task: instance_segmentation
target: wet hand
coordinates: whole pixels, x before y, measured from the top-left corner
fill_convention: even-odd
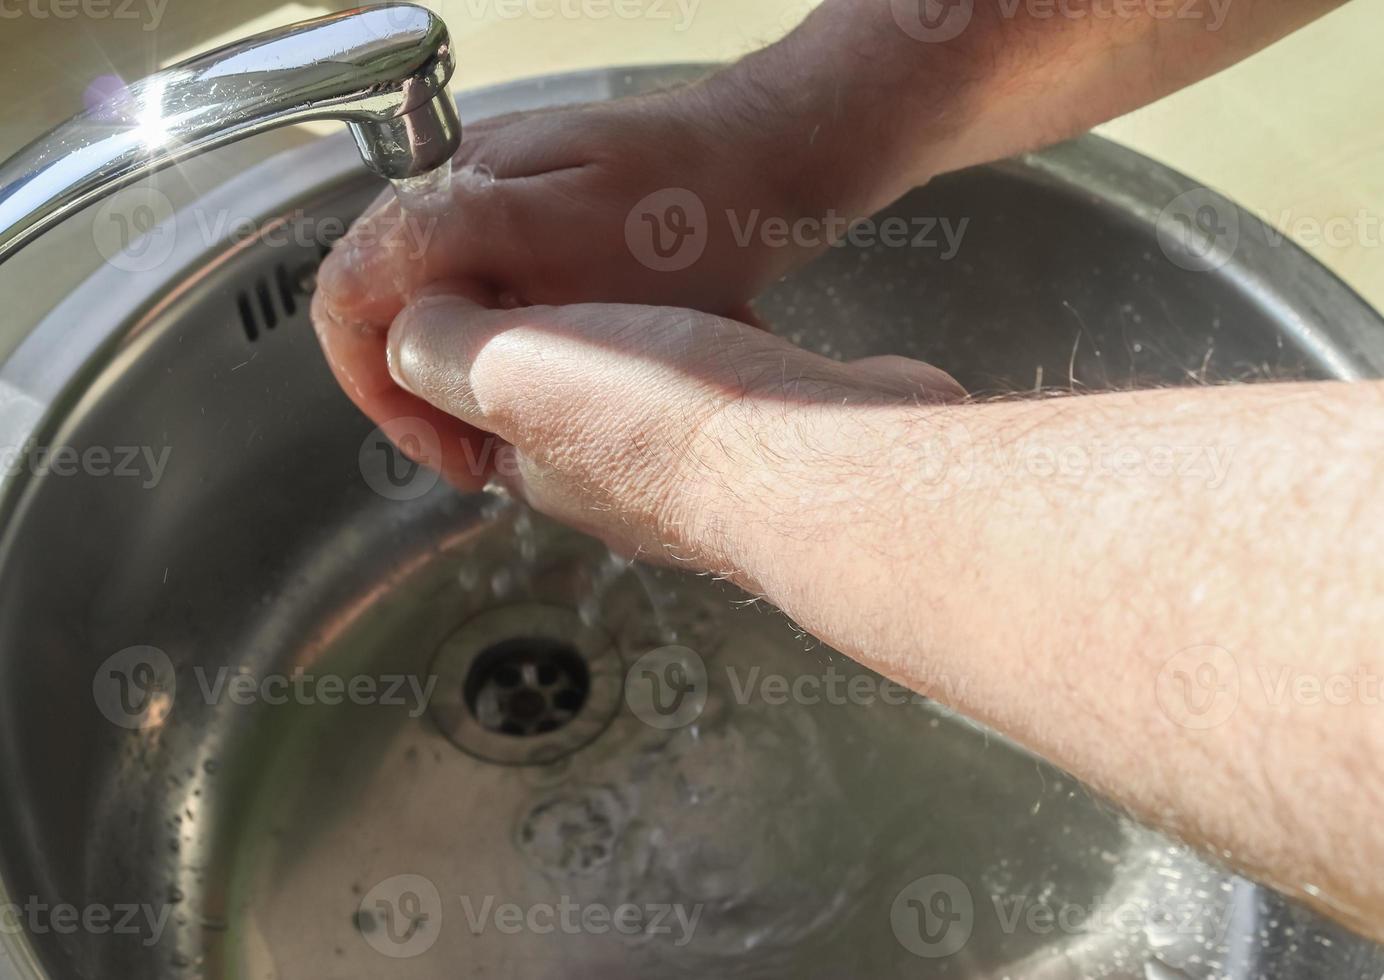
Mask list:
[[[754,567],[755,529],[815,506],[819,489],[854,478],[847,460],[858,445],[853,432],[961,395],[955,381],[938,369],[902,358],[882,356],[843,365],[735,320],[678,308],[594,303],[494,311],[455,291],[429,290],[401,313],[388,333],[388,368],[399,385],[435,410],[499,441],[486,452],[501,480],[545,513],[600,537],[625,553],[685,562],[701,570],[728,571]]]
[[[441,466],[456,485],[473,490],[490,474],[474,463],[480,434],[397,387],[385,368],[385,331],[422,286],[443,281],[485,306],[501,307],[598,301],[682,306],[751,321],[747,300],[802,258],[792,249],[740,244],[730,224],[708,218],[729,210],[775,214],[788,210],[791,191],[775,183],[782,167],[751,165],[749,158],[760,141],[721,106],[713,112],[699,89],[688,89],[636,99],[520,114],[470,125],[450,183],[421,206],[401,207],[392,190],[384,193],[322,264],[312,317],[328,360],[345,391],[366,414],[382,425],[402,417],[419,417],[437,429],[445,447],[467,446],[466,460],[446,451]]]

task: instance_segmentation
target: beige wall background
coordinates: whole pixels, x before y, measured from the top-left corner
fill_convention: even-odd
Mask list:
[[[1102,133],[1157,158],[1228,195],[1303,245],[1379,308],[1384,310],[1384,0],[1355,0],[1320,22],[1229,71],[1101,128]],[[730,59],[775,40],[798,23],[815,4],[804,0],[426,0],[446,19],[455,39],[459,64],[456,87],[476,87],[538,74],[608,65]],[[189,0],[124,0],[136,16],[66,19],[27,14],[0,19],[0,77],[10,98],[0,122],[0,154],[6,154],[81,106],[82,89],[99,73],[135,76],[243,34],[349,5]],[[248,161],[226,148],[207,172],[232,172]],[[6,0],[5,11],[43,10],[55,0]],[[52,299],[40,290],[21,299],[38,312]],[[12,281],[8,267],[0,289]]]

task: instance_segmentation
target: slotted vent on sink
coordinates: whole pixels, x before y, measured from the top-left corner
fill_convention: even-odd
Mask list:
[[[290,265],[280,262],[274,264],[270,272],[257,275],[249,285],[236,293],[236,304],[243,331],[248,341],[256,342],[268,332],[291,320],[308,308],[307,300],[315,287],[315,277],[318,266],[330,249],[330,244],[322,244],[312,258]]]

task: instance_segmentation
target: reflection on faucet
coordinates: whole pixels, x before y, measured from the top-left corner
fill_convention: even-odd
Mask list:
[[[0,262],[58,222],[95,201],[151,173],[225,143],[285,125],[320,119],[340,119],[348,124],[366,166],[384,177],[396,179],[424,174],[449,160],[460,144],[461,128],[447,85],[454,68],[446,26],[432,12],[412,4],[391,3],[330,15],[260,34],[190,59],[132,84],[52,130],[0,166]]]

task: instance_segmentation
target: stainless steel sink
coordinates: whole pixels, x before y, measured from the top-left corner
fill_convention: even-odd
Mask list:
[[[893,688],[717,582],[616,562],[595,543],[487,495],[460,496],[403,465],[332,385],[305,316],[324,237],[378,192],[347,142],[330,140],[264,163],[159,230],[167,257],[150,268],[118,261],[75,290],[0,369],[0,443],[109,451],[109,466],[12,467],[0,516],[0,906],[0,977],[413,978],[853,977],[1378,978],[1384,951],[1130,821],[1066,775],[936,705]],[[842,247],[764,296],[761,311],[787,335],[841,357],[900,352],[939,363],[972,389],[1003,390],[1378,375],[1384,367],[1384,322],[1338,281],[1225,202],[1116,145],[1089,137],[1042,154],[946,178],[898,203],[899,217],[967,220],[961,250]],[[587,73],[490,90],[460,100],[466,119],[528,106],[623,95],[688,77],[693,68]],[[1201,272],[1164,208],[1185,194],[1236,226],[1227,262]],[[209,242],[209,215],[258,221],[279,217],[304,233]]]

